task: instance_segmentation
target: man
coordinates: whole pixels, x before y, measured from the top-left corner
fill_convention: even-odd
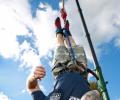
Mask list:
[[[66,22],[63,29],[62,30],[61,24],[59,16],[55,21],[56,31],[56,42],[57,46],[56,48],[54,57],[53,62],[53,68],[52,70],[55,77],[56,83],[52,92],[47,96],[45,96],[43,92],[40,89],[38,83],[38,81],[42,79],[45,75],[45,70],[43,66],[40,66],[36,67],[35,71],[30,75],[27,81],[28,90],[30,91],[33,98],[33,100],[99,100],[99,94],[96,93],[96,91],[92,92],[90,91],[89,86],[86,79],[87,76],[85,72],[85,68],[87,67],[87,61],[85,53],[83,48],[76,45],[75,41],[73,39],[69,29],[69,23],[67,20]],[[70,46],[71,46],[76,60],[75,61],[75,62],[73,61],[72,56],[70,50]],[[92,97],[91,94],[93,94],[95,93],[95,96]],[[72,44],[69,44],[69,40],[70,42]],[[67,34],[63,33],[66,32],[67,32]],[[94,99],[92,98],[95,97]]]

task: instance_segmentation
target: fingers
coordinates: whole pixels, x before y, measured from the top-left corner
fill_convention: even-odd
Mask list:
[[[46,71],[45,71],[44,67],[40,66],[37,66],[35,69],[34,73],[34,77],[37,79],[41,80],[41,78],[42,78],[46,75]]]

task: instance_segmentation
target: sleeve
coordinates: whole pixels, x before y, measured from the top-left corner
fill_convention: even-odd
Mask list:
[[[46,97],[43,92],[39,90],[40,91],[36,91],[31,93],[33,100],[45,100],[46,98]]]

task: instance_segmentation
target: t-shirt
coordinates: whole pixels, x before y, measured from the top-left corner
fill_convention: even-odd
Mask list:
[[[42,91],[36,91],[31,94],[33,98],[33,100],[45,100],[46,98],[46,97],[43,93]]]
[[[33,100],[80,100],[80,99],[84,94],[90,90],[88,85],[86,81],[78,72],[66,72],[60,75],[56,78],[56,83],[52,92],[47,96],[46,97],[42,91],[37,91],[32,93]]]

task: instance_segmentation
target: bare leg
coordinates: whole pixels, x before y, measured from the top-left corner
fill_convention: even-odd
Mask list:
[[[69,42],[70,42],[72,47],[76,46],[76,44],[72,36],[70,36],[67,38],[65,38],[65,42],[67,49],[69,46]],[[67,39],[69,38],[69,40]]]
[[[57,34],[56,38],[57,46],[64,46],[64,38],[62,34]]]
[[[60,63],[64,63],[70,59],[68,50],[67,49],[65,46],[64,41],[64,36],[63,31],[61,27],[61,24],[59,16],[55,21],[56,31],[56,44],[57,46],[55,50],[53,61],[53,69],[52,69],[54,77],[55,76],[57,76],[62,69],[63,71],[64,66],[61,66]]]
[[[61,22],[59,17],[57,17],[55,21],[56,33],[56,40],[57,46],[64,46],[64,41],[63,32],[61,26]]]
[[[65,27],[64,25],[65,31],[63,32],[67,32],[63,35],[65,36],[65,41],[66,47],[69,47],[69,42],[71,45],[72,46],[76,46],[76,44],[70,32],[69,27],[69,23],[68,19],[65,23]]]
[[[64,37],[65,35],[65,43],[67,48],[69,48],[71,44],[71,46],[74,52],[74,57],[75,55],[76,60],[86,67],[87,65],[87,61],[85,53],[83,47],[81,47],[77,45],[76,44],[70,32],[69,27],[69,23],[70,22],[66,21],[65,26]]]

